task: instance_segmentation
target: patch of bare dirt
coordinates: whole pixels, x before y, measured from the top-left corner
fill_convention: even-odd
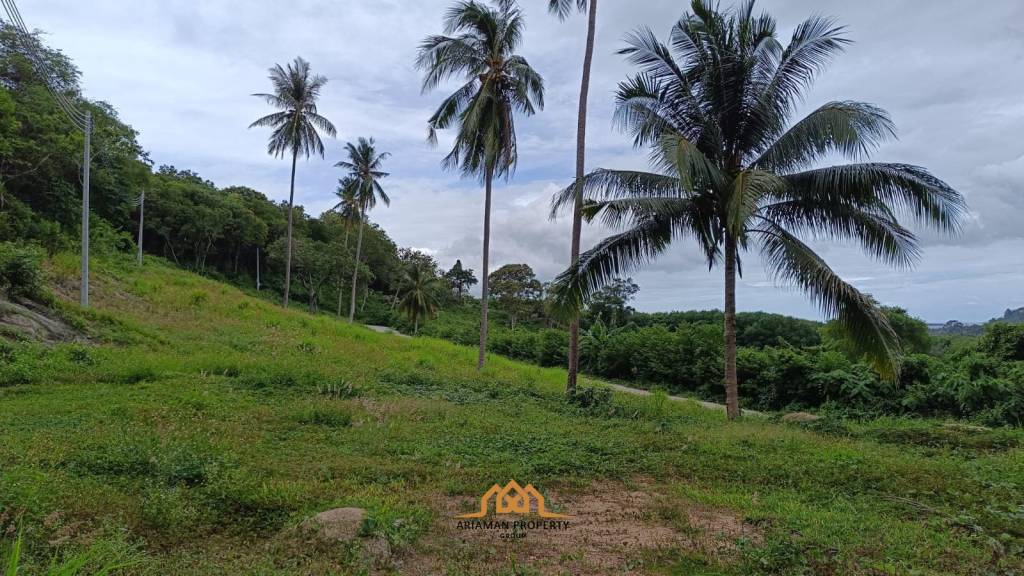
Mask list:
[[[646,574],[658,555],[675,550],[698,554],[712,561],[727,563],[735,557],[738,541],[744,538],[759,543],[762,534],[734,512],[667,496],[649,483],[631,486],[615,483],[596,483],[584,490],[546,491],[547,508],[570,516],[564,529],[519,529],[525,537],[513,538],[514,531],[491,528],[460,528],[456,516],[479,507],[479,498],[464,497],[438,498],[434,504],[439,517],[430,534],[421,541],[418,554],[401,562],[400,573],[417,576],[442,573],[454,566],[470,574],[493,574],[512,565],[527,566],[544,574],[602,575],[607,574]],[[482,520],[540,520],[536,516],[492,515]]]

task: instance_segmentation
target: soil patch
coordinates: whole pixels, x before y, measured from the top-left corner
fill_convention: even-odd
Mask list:
[[[569,527],[502,529],[493,524],[488,527],[460,528],[456,516],[479,508],[479,498],[465,497],[437,498],[438,519],[430,534],[423,538],[416,557],[406,559],[400,568],[401,574],[420,575],[443,573],[454,565],[471,574],[493,574],[512,565],[527,566],[544,574],[645,574],[644,564],[661,554],[677,551],[700,555],[712,562],[728,563],[735,558],[740,539],[761,542],[761,533],[734,512],[666,496],[650,483],[629,486],[615,482],[595,484],[584,490],[544,491],[548,510],[569,515],[564,519],[548,519],[549,523],[566,521]],[[486,521],[540,521],[538,516],[494,515],[479,519],[487,527]]]

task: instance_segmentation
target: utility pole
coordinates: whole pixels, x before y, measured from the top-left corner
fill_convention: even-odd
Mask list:
[[[80,304],[84,308],[89,308],[89,232],[90,168],[90,155],[92,124],[91,111],[86,110],[85,115],[84,142],[83,185],[82,208],[81,271]]]
[[[256,251],[256,287],[257,291],[261,291],[260,270],[260,249],[257,244]]]
[[[137,256],[138,266],[142,267],[143,261],[143,237],[144,215],[145,191],[142,191],[138,200],[139,210],[138,238],[137,247]]]

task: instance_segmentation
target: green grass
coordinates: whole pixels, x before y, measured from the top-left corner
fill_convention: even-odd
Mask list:
[[[563,372],[492,357],[482,374],[475,371],[475,350],[428,338],[403,339],[291,310],[149,259],[142,272],[122,262],[99,263],[92,312],[62,303],[61,313],[92,336],[94,344],[45,347],[29,343],[0,344],[0,537],[10,548],[21,530],[20,574],[36,574],[87,555],[95,565],[123,562],[118,574],[356,574],[409,568],[372,566],[355,550],[319,546],[300,538],[292,528],[312,513],[339,506],[363,506],[370,514],[364,531],[388,539],[398,559],[427,554],[439,527],[451,521],[437,503],[453,496],[477,496],[492,484],[513,478],[546,489],[583,493],[596,480],[642,480],[664,496],[662,516],[672,518],[694,503],[731,511],[764,532],[763,543],[739,542],[736,554],[718,558],[685,549],[638,555],[636,572],[663,574],[1012,574],[1024,571],[1024,432],[1017,430],[980,431],[927,421],[887,420],[859,423],[826,420],[802,427],[759,420],[727,423],[719,413],[683,403],[615,394],[611,404],[580,410],[562,400]],[[489,553],[482,549],[452,555],[447,574],[490,574],[478,561]],[[520,557],[503,567],[507,574],[545,573]]]

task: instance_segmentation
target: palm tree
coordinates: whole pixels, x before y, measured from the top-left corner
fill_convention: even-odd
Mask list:
[[[575,181],[577,190],[582,189],[582,182],[585,176],[585,141],[587,106],[596,27],[597,0],[586,0],[549,0],[549,11],[557,15],[563,21],[568,18],[574,7],[579,11],[586,11],[588,16],[587,32],[579,101],[576,148],[576,164]],[[570,338],[568,354],[568,367],[566,391],[567,397],[571,397],[575,394],[579,361],[579,317],[577,313],[571,320],[569,328]],[[575,266],[579,259],[582,222],[582,198],[578,195],[573,204],[573,217],[572,224],[570,266]]]
[[[349,235],[352,228],[361,217],[356,195],[356,187],[352,185],[352,180],[349,176],[339,180],[339,185],[335,193],[339,201],[331,210],[337,213],[341,216],[345,231],[343,245],[343,251],[347,255]],[[338,274],[338,298],[336,315],[340,319],[342,311],[343,292],[344,274]]]
[[[324,157],[324,148],[318,130],[334,138],[336,130],[330,121],[318,113],[316,102],[327,79],[323,76],[311,74],[309,63],[297,56],[293,63],[289,63],[286,69],[277,64],[270,71],[269,77],[274,91],[270,94],[261,93],[253,94],[279,110],[255,121],[249,127],[269,127],[273,129],[268,142],[268,153],[276,157],[284,157],[290,153],[292,160],[288,213],[286,261],[286,274],[283,301],[285,308],[289,303],[291,271],[294,192],[297,157],[301,154],[307,158],[314,153]]]
[[[524,25],[522,14],[513,0],[499,0],[494,7],[469,0],[455,3],[445,14],[445,35],[428,36],[421,44],[416,66],[425,72],[422,88],[425,93],[451,77],[461,77],[464,83],[444,100],[428,122],[428,141],[436,143],[436,131],[456,127],[457,131],[453,148],[441,163],[445,169],[458,168],[464,176],[480,177],[485,187],[480,338],[478,369],[482,369],[485,358],[488,322],[488,276],[492,183],[495,176],[507,178],[517,165],[517,155],[514,112],[533,115],[536,108],[543,108],[543,80],[522,56],[514,54],[522,40]]]
[[[345,230],[344,242],[344,246],[347,250],[349,233],[361,216],[356,194],[356,187],[352,185],[354,180],[350,177],[339,179],[338,187],[335,192],[338,201],[330,210],[337,213],[341,216]]]
[[[729,12],[717,12],[706,0],[693,0],[692,10],[672,28],[669,45],[661,44],[647,28],[630,35],[622,52],[641,72],[618,87],[616,120],[633,134],[636,146],[650,148],[654,172],[597,170],[583,179],[584,217],[625,229],[599,242],[557,279],[556,300],[564,313],[576,310],[599,286],[663,253],[676,238],[694,238],[711,268],[721,263],[725,277],[725,383],[728,417],[739,417],[736,367],[735,284],[743,252],[758,251],[767,270],[777,281],[794,283],[840,323],[882,374],[894,378],[900,368],[896,335],[872,299],[841,279],[799,236],[828,240],[850,240],[860,243],[868,255],[903,269],[915,265],[921,251],[913,233],[898,222],[899,214],[946,233],[957,233],[967,208],[961,194],[922,168],[903,164],[867,163],[863,159],[896,131],[890,118],[882,109],[859,102],[829,102],[791,125],[790,118],[806,87],[848,41],[831,19],[813,17],[798,26],[786,48],[777,40],[774,20],[767,15],[754,16],[752,0]],[[577,194],[574,184],[553,199],[554,210],[573,202]],[[837,155],[858,163],[816,168],[817,163]]]
[[[390,205],[390,199],[381,186],[379,181],[389,175],[379,169],[390,154],[386,152],[377,153],[374,139],[359,137],[357,144],[347,143],[346,148],[350,160],[338,162],[335,166],[348,170],[348,177],[343,180],[352,192],[342,192],[342,196],[349,195],[353,198],[359,215],[359,230],[352,278],[349,323],[354,321],[356,302],[358,271],[361,254],[363,234],[367,212],[376,206],[378,199],[386,205]]]
[[[415,265],[406,272],[403,282],[401,299],[398,305],[400,311],[406,314],[414,324],[414,334],[418,333],[419,319],[424,316],[429,316],[435,312],[438,304],[436,292],[439,279],[423,266]]]

